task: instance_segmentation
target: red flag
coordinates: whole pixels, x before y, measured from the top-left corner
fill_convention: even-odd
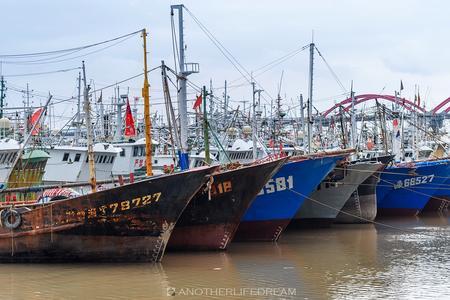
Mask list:
[[[196,100],[193,106],[193,108],[195,111],[198,107],[199,108],[202,103],[202,95],[198,95],[200,96],[197,96]]]
[[[126,112],[125,117],[125,136],[130,137],[135,136],[136,134],[136,128],[135,130],[134,120],[131,111],[130,105],[128,99],[127,100]]]
[[[374,148],[374,144],[371,138],[368,138],[367,143],[367,148],[368,150],[372,150]]]
[[[398,121],[399,120],[395,119],[393,121],[393,126],[396,127],[398,126]]]
[[[35,126],[34,130],[31,131],[31,135],[35,136],[39,134],[40,128],[41,127],[40,124],[36,124],[39,119],[44,109],[42,108],[37,108],[33,113],[30,118],[29,124],[32,129],[35,124],[37,125]]]

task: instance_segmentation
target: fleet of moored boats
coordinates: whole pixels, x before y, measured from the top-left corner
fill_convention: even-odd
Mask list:
[[[232,241],[276,242],[287,228],[321,227],[336,223],[369,223],[384,216],[415,216],[425,211],[444,212],[448,210],[450,199],[450,159],[447,153],[446,131],[437,129],[432,140],[428,131],[408,130],[405,122],[415,122],[413,126],[427,125],[425,118],[413,113],[405,113],[397,104],[387,116],[388,108],[379,104],[371,117],[357,116],[352,107],[350,119],[341,114],[339,122],[312,117],[312,93],[308,100],[308,125],[303,121],[303,104],[300,117],[294,122],[285,118],[278,98],[278,108],[275,114],[263,117],[254,99],[258,93],[253,83],[253,110],[247,114],[227,110],[227,96],[224,97],[224,110],[207,110],[208,93],[204,87],[194,105],[196,112],[190,119],[180,116],[186,109],[186,76],[197,71],[182,68],[177,76],[180,88],[178,92],[179,118],[175,118],[168,89],[164,88],[168,124],[150,122],[146,41],[146,33],[143,29],[144,51],[144,116],[139,132],[135,129],[136,111],[133,115],[127,102],[123,125],[120,97],[116,98],[116,114],[100,114],[97,122],[90,121],[90,91],[85,79],[85,67],[83,61],[83,90],[85,122],[83,127],[79,100],[74,135],[58,133],[59,142],[46,143],[51,134],[42,124],[51,96],[45,105],[26,118],[25,124],[12,126],[7,118],[0,118],[0,262],[87,261],[161,261],[166,250],[188,251],[207,250],[225,250]],[[162,77],[167,86],[167,68],[162,61]],[[171,11],[181,13],[183,5],[173,5]],[[116,117],[114,139],[110,131]],[[384,125],[393,119],[392,130]],[[418,147],[418,141],[426,143],[427,147]],[[92,129],[92,123],[100,124],[99,128]],[[180,59],[180,66],[184,64],[183,52]],[[185,49],[180,38],[180,49]],[[315,50],[311,43],[311,56]],[[346,129],[348,122],[352,128]]]

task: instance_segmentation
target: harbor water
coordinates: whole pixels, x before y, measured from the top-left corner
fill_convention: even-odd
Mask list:
[[[376,220],[383,224],[335,225],[331,228],[308,230],[288,230],[277,243],[233,243],[226,252],[167,252],[161,264],[0,264],[0,299],[378,299],[443,299],[450,296],[450,215],[434,215],[417,218]]]

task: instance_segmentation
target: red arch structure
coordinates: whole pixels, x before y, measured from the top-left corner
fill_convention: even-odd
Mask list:
[[[397,103],[405,108],[410,111],[418,111],[424,113],[425,109],[419,106],[413,102],[404,98],[400,98],[390,95],[368,94],[363,94],[355,96],[355,105],[371,100],[382,99],[395,103]],[[349,110],[351,107],[352,98],[348,98],[334,105],[327,110],[321,114],[325,117],[333,111],[339,107],[347,104],[351,104],[347,106],[346,105],[345,110]],[[447,100],[450,102],[450,98]]]
[[[446,99],[439,104],[434,108],[431,111],[432,114],[436,114],[438,111],[439,110],[449,103],[450,103],[450,97]],[[445,111],[445,113],[448,113],[450,110],[450,105]]]

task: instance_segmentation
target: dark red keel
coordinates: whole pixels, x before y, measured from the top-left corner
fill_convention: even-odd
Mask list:
[[[290,222],[290,219],[285,219],[281,220],[254,221],[245,221],[241,222],[235,236],[234,241],[273,241],[273,242],[277,241],[280,235]]]
[[[194,225],[179,227],[177,227],[170,239],[169,248],[176,250],[224,250],[227,246],[234,232],[233,232],[235,225],[231,223],[229,224],[216,224]]]
[[[446,196],[436,196],[438,197],[434,197],[430,198],[427,204],[421,212],[421,213],[440,212],[444,212],[444,211],[449,209],[450,205],[450,197]]]
[[[290,230],[291,229],[310,229],[327,228],[331,227],[335,220],[335,218],[309,218],[307,219],[293,219],[289,225]]]
[[[378,208],[377,211],[377,218],[381,217],[385,217],[398,216],[407,217],[416,216],[419,212],[420,211],[416,209],[400,208]]]

